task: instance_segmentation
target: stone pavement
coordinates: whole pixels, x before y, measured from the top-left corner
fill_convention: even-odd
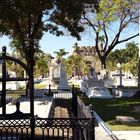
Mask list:
[[[114,137],[113,139],[113,136],[109,135],[108,135],[102,131],[103,130],[99,127],[95,127],[95,140],[118,140]]]
[[[113,132],[119,139],[120,140],[140,140],[140,131],[113,131]]]
[[[38,116],[38,117],[47,118],[49,115],[50,109],[52,102],[52,97],[51,97],[39,96],[41,97],[36,97],[34,100],[34,114]],[[30,101],[28,96],[24,96],[26,97],[21,97],[18,99],[17,99],[20,103],[20,111],[24,113],[30,113]],[[9,102],[6,106],[6,113],[10,114],[15,112],[16,111],[16,107],[14,103],[13,105],[12,101],[10,104]],[[0,108],[0,114],[2,114],[2,108]]]

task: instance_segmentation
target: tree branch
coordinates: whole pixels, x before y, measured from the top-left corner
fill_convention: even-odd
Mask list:
[[[140,34],[138,33],[132,36],[127,38],[120,41],[119,40],[117,44],[127,41],[133,38],[134,38]]]
[[[35,22],[34,27],[32,32],[32,36],[33,38],[38,30],[38,28],[41,23],[43,15],[42,11],[40,11],[40,13],[37,18],[36,23]]]
[[[31,31],[31,14],[28,14],[28,36],[30,39]]]
[[[18,21],[19,20],[16,20],[15,25],[15,29],[17,33],[18,33],[23,46],[23,48],[25,48],[25,44],[24,35],[20,27],[20,25]]]
[[[100,33],[96,32],[96,36],[95,43],[96,41],[95,47],[99,57],[100,60],[101,58],[101,52],[100,54],[101,50],[100,52],[98,42],[99,38],[99,34]]]
[[[123,29],[124,29],[123,25],[123,21],[124,21],[126,17],[125,17],[121,18],[121,19],[119,27],[118,32],[114,38],[110,46],[109,50],[111,51],[113,48],[118,42],[118,40]],[[126,26],[125,25],[125,27],[126,27]],[[112,46],[113,46],[113,47],[112,48]]]
[[[106,30],[105,23],[103,26],[103,30],[105,35],[106,41],[104,47],[105,45],[104,50],[105,51],[106,51],[108,43],[108,36]]]
[[[99,26],[93,24],[89,19],[84,16],[84,18],[82,19],[84,19],[88,22],[89,26],[91,26],[94,30],[96,33],[96,28],[94,28]]]

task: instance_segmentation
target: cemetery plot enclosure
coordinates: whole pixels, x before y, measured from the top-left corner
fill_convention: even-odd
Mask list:
[[[25,140],[30,139],[35,139],[33,140],[40,139],[50,139],[56,140],[54,139],[73,140],[94,140],[94,117],[88,118],[78,118],[78,115],[74,118],[40,118],[34,115],[34,88],[33,90],[31,85],[30,87],[29,85],[29,91],[28,93],[30,101],[30,112],[28,113],[24,113],[20,111],[20,103],[18,100],[16,103],[16,109],[15,113],[7,114],[6,109],[6,96],[7,92],[6,85],[7,81],[24,81],[28,80],[30,85],[33,77],[29,76],[32,75],[33,71],[29,71],[28,67],[21,61],[15,58],[6,55],[6,47],[2,47],[2,57],[0,57],[0,59],[2,62],[2,78],[0,78],[0,82],[2,82],[2,89],[1,93],[2,103],[2,114],[0,114],[0,138],[1,140],[6,139],[17,139],[15,140],[21,139]],[[22,66],[25,70],[28,76],[28,78],[8,78],[6,75],[6,60],[10,60],[15,62]],[[72,108],[75,109],[77,108],[77,96],[73,89],[71,94],[69,96],[70,100],[72,100]],[[62,96],[65,94],[59,96],[59,94],[58,94],[56,95],[55,96],[55,101],[57,97],[61,98],[66,99],[68,98]],[[76,110],[72,110],[75,111],[76,113]]]

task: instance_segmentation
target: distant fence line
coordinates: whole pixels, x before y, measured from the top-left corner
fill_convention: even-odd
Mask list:
[[[13,102],[17,100],[18,98],[24,95],[26,95],[26,90],[7,90],[6,93],[6,103]],[[1,102],[1,98],[2,94],[1,96],[1,90],[0,92],[0,108],[2,106]]]

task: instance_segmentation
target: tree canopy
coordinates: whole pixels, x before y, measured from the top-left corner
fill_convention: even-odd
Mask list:
[[[29,0],[11,0],[2,0],[0,4],[0,34],[4,35],[8,35],[13,41],[14,45],[15,45],[15,41],[17,46],[23,53],[25,58],[27,59],[29,54],[28,52],[30,49],[30,52],[34,53],[39,46],[38,45],[39,41],[42,37],[43,36],[43,32],[49,32],[56,35],[61,35],[64,33],[63,32],[59,30],[59,26],[63,26],[64,27],[69,31],[71,32],[71,35],[77,37],[79,40],[80,38],[79,32],[82,32],[83,30],[82,26],[78,24],[82,10],[83,5],[81,1],[74,2],[73,0],[69,0],[68,2],[63,1],[63,0],[59,1],[55,0],[35,0],[37,1]]]
[[[123,67],[124,72],[125,71],[128,71],[132,73],[133,75],[137,75],[138,58],[138,44],[134,42],[128,42],[130,43],[126,43],[126,48],[120,49],[116,49],[113,51],[111,51],[107,58],[107,65],[108,69],[113,70],[115,70],[117,67],[117,63],[121,63]]]
[[[64,55],[68,54],[68,52],[66,52],[64,48],[60,49],[58,50],[60,51],[54,51],[54,52],[56,55],[57,59],[61,61]]]
[[[139,35],[138,26],[138,17],[139,19],[138,9],[135,3],[139,1],[137,0],[100,0],[98,9],[97,10],[93,7],[87,8],[83,16],[82,22],[85,26],[85,28],[90,28],[90,30],[93,34],[93,36],[95,39],[95,46],[100,60],[102,65],[105,67],[106,67],[106,58],[107,56],[110,52],[112,50],[119,44],[127,41]],[[129,31],[132,27],[135,28],[136,28],[136,32],[131,34],[132,35],[127,34],[127,36],[123,36],[123,34],[129,32]]]
[[[33,76],[35,61],[34,57],[36,52],[39,50],[39,42],[42,37],[44,32],[49,32],[56,35],[63,35],[63,31],[64,27],[68,32],[69,30],[70,34],[78,39],[80,39],[80,35],[79,33],[83,31],[83,27],[80,23],[81,15],[83,12],[84,7],[86,6],[85,3],[96,2],[93,0],[67,0],[69,1],[63,0],[1,0],[0,5],[0,35],[6,35],[10,37],[14,42],[20,51],[20,52],[27,62],[27,63],[29,70],[29,81],[30,94],[33,95],[34,91],[34,76]],[[32,114],[33,114],[33,109],[31,110]],[[33,96],[30,97],[33,99]],[[33,106],[33,102],[32,105],[30,106]]]

